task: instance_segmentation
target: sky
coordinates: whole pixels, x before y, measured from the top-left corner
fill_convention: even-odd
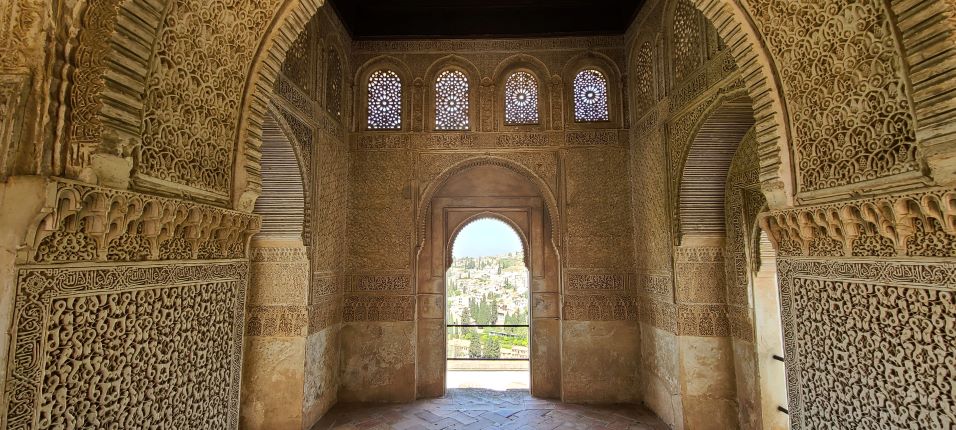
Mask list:
[[[469,224],[459,233],[453,246],[453,258],[491,256],[522,251],[522,245],[519,236],[510,226],[499,220],[493,219],[480,219]]]

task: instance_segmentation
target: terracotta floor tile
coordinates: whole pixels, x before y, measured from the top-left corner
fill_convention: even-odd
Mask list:
[[[339,404],[332,408],[312,430],[381,429],[408,430],[479,430],[489,429],[514,430],[597,430],[601,429],[666,430],[666,426],[649,411],[640,406],[632,405],[585,405],[567,404],[552,400],[532,398],[527,390],[497,391],[465,388],[461,389],[450,389],[444,398],[423,400],[407,404],[386,405],[376,404]]]

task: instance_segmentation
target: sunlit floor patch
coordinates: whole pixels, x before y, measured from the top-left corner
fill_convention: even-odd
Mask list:
[[[493,371],[479,370],[451,370],[447,372],[446,381],[448,389],[463,388],[481,388],[499,391],[516,389],[527,390],[530,388],[530,373],[526,370]]]

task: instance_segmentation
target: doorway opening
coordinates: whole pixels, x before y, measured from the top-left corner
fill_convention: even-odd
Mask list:
[[[452,244],[451,263],[446,273],[446,388],[480,388],[496,390],[530,389],[530,279],[524,243],[517,230],[504,221],[489,217],[470,222],[458,232]]]

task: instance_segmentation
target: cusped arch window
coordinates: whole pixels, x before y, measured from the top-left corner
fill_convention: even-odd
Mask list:
[[[463,71],[451,69],[441,72],[437,77],[435,83],[435,130],[442,130],[461,131],[470,129],[469,107],[469,81],[467,76]]]
[[[367,124],[369,130],[400,130],[402,126],[402,79],[397,73],[391,70],[384,69],[376,71],[369,76],[367,86],[368,92],[367,97],[368,101]]]
[[[505,109],[504,116],[506,125],[527,125],[539,123],[538,94],[538,81],[532,74],[523,71],[519,71],[510,75],[505,82],[504,89],[504,105]]]
[[[573,82],[573,96],[576,122],[596,122],[609,121],[610,118],[608,104],[608,83],[604,74],[598,70],[590,69],[586,69],[579,72],[576,76]]]

